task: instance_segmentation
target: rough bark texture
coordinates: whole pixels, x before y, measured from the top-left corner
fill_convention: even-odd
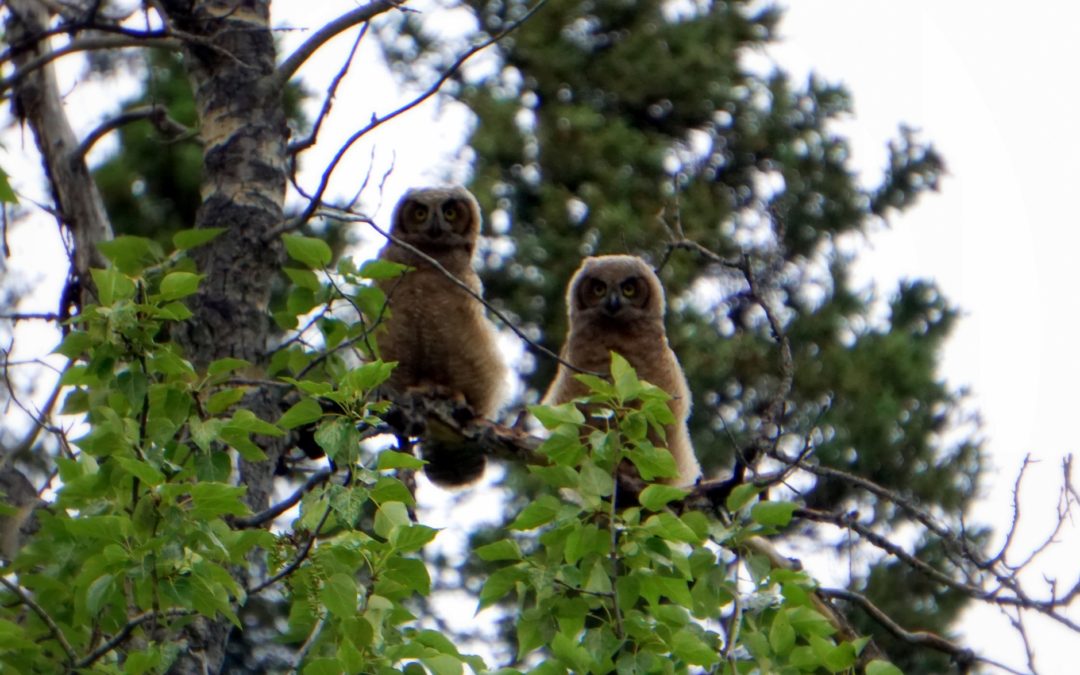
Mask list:
[[[112,230],[101,197],[79,150],[79,143],[65,113],[52,62],[18,76],[13,89],[16,113],[29,124],[42,157],[45,173],[49,179],[60,220],[72,236],[74,273],[84,294],[90,288],[89,268],[104,267],[106,263],[95,244],[112,238]],[[38,37],[45,34],[49,26],[49,16],[44,4],[34,0],[8,0],[10,13],[7,23],[7,42],[12,45],[13,60],[18,72],[25,65],[49,51],[49,40]],[[68,307],[60,307],[62,314]]]
[[[281,88],[274,85],[275,48],[269,22],[270,4],[267,0],[163,0],[159,5],[171,26],[196,38],[185,45],[185,60],[194,92],[204,150],[204,180],[196,227],[225,229],[213,243],[195,250],[199,270],[205,277],[200,291],[190,304],[194,317],[175,335],[198,368],[224,356],[249,360],[257,370],[265,357],[269,332],[268,305],[272,280],[281,263],[282,248],[278,239],[269,233],[282,222],[286,180],[285,160],[288,135]],[[186,633],[189,649],[172,670],[178,673],[218,672],[222,668],[229,628],[224,622],[199,622]],[[271,461],[239,462],[240,479],[247,488],[247,503],[256,512],[268,507],[273,481],[272,471],[281,448],[270,442],[262,445]],[[273,394],[255,391],[244,404],[264,419],[274,420],[279,412]]]
[[[190,304],[195,315],[176,336],[198,367],[224,357],[243,358],[258,366],[265,357],[269,327],[267,308],[272,280],[281,263],[282,247],[269,233],[282,222],[286,181],[285,158],[288,132],[280,87],[274,86],[275,50],[269,23],[269,2],[254,0],[184,2],[174,0],[161,3],[172,26],[199,39],[186,45],[186,61],[194,92],[204,146],[204,181],[196,228],[222,228],[226,231],[210,245],[195,250],[199,271],[206,276],[200,291]],[[267,507],[275,457],[268,462],[241,463],[241,476],[248,489],[248,502],[254,511]],[[270,396],[252,396],[252,409],[263,418],[272,419],[278,415]]]

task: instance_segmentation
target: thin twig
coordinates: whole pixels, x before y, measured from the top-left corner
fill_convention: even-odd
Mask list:
[[[9,580],[6,576],[0,576],[0,583],[17,595],[21,602],[33,611],[44,622],[67,656],[69,663],[75,663],[77,655],[61,630],[46,611],[18,585]]]
[[[197,614],[195,610],[180,608],[174,608],[161,611],[147,611],[129,620],[121,630],[109,640],[103,643],[75,664],[75,669],[82,669],[88,667],[125,641],[137,627],[149,621],[155,621],[163,617],[169,618],[191,616]]]
[[[459,279],[434,258],[412,245],[382,229],[369,218],[325,208],[319,212],[319,216],[350,222],[361,222],[368,225],[383,237],[406,250],[433,267],[470,296],[482,304],[516,335],[535,351],[576,372],[602,377],[611,377],[606,374],[584,370],[564,360],[556,353],[532,340],[505,315],[464,282]]]
[[[533,15],[545,4],[547,0],[540,0],[517,20],[495,35],[473,46],[456,59],[447,70],[442,73],[432,85],[418,96],[395,110],[381,117],[373,116],[369,123],[346,139],[324,171],[317,189],[312,195],[302,190],[297,190],[310,202],[300,215],[281,224],[264,235],[269,240],[300,227],[309,220],[322,205],[322,198],[328,188],[330,179],[337,167],[345,155],[358,140],[374,129],[419,105],[437,93],[445,82],[449,80],[472,56],[498,41],[515,30]]]
[[[327,481],[333,474],[333,469],[324,468],[311,475],[300,488],[294,491],[292,495],[271,507],[257,514],[244,518],[234,520],[234,527],[242,529],[258,527],[276,518],[300,501],[304,495],[317,486]]]

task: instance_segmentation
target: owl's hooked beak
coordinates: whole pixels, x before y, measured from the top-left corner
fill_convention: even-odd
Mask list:
[[[441,220],[435,217],[430,224],[428,230],[428,236],[432,238],[439,238],[448,230],[441,221]]]
[[[618,313],[622,305],[622,297],[617,289],[609,293],[603,304],[604,312],[610,316],[613,316]]]

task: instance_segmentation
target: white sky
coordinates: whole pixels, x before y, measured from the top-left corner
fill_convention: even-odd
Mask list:
[[[916,127],[943,152],[950,172],[939,194],[929,196],[871,240],[872,250],[859,256],[858,279],[873,279],[885,290],[902,277],[932,277],[965,314],[946,349],[941,371],[953,385],[970,385],[986,422],[987,448],[994,466],[985,478],[986,494],[973,516],[1002,528],[1009,521],[1012,484],[1026,452],[1038,459],[1022,489],[1024,524],[1016,551],[1024,552],[1051,528],[1063,456],[1077,449],[1064,424],[1075,413],[1078,401],[1072,385],[1080,376],[1075,337],[1080,331],[1080,311],[1074,265],[1080,239],[1073,200],[1080,175],[1080,138],[1075,131],[1080,97],[1072,83],[1080,56],[1080,9],[1075,4],[1045,0],[1015,5],[1001,3],[859,0],[792,1],[781,27],[783,42],[769,52],[794,74],[812,68],[830,81],[841,80],[853,91],[856,115],[841,128],[852,140],[856,167],[876,177],[885,165],[884,141],[901,121]],[[994,611],[971,611],[963,626],[967,644],[1016,668],[1025,664],[1013,631]],[[1050,621],[1033,621],[1027,629],[1035,645],[1039,672],[1077,673],[1073,652],[1080,639]],[[1080,575],[1080,536],[1074,523],[1052,556],[1037,566],[1067,587]]]
[[[927,197],[885,231],[874,233],[856,268],[856,279],[888,291],[903,277],[931,277],[965,314],[946,349],[941,371],[952,385],[969,385],[983,417],[992,466],[974,519],[1003,527],[1010,517],[1011,487],[1025,452],[1041,461],[1031,469],[1023,493],[1024,527],[1017,544],[1021,553],[1049,530],[1059,485],[1061,458],[1076,447],[1065,426],[1078,405],[1071,385],[1080,379],[1080,364],[1073,343],[1080,326],[1073,265],[1080,242],[1071,201],[1080,179],[1080,135],[1072,131],[1080,118],[1080,97],[1075,88],[1075,65],[1080,62],[1080,6],[1053,0],[1039,0],[1019,6],[1000,3],[862,0],[793,1],[781,26],[782,41],[767,54],[795,76],[812,69],[830,81],[842,80],[853,92],[856,114],[838,129],[852,140],[855,167],[875,180],[885,164],[885,145],[902,121],[916,127],[942,151],[950,170],[940,193]],[[376,180],[393,165],[379,219],[386,220],[390,206],[408,186],[440,180],[448,163],[460,179],[466,165],[459,150],[470,117],[460,105],[428,105],[388,125],[375,136],[375,145],[359,145],[339,174],[336,193],[349,195],[363,176],[374,151]],[[373,64],[377,58],[370,42],[340,91],[324,141],[306,164],[318,168],[340,139],[377,113],[386,113],[410,97]],[[51,311],[62,277],[42,271],[43,250],[58,251],[48,223],[8,233],[15,256],[8,264],[32,272],[42,301],[23,311]],[[962,643],[1021,670],[1024,657],[1013,630],[996,612],[979,609],[965,617]],[[1029,624],[1041,673],[1073,673],[1077,666],[1067,660],[1080,639],[1047,620]],[[1075,523],[1028,581],[1035,585],[1043,572],[1069,586],[1080,573],[1080,538]],[[351,1],[291,3],[279,1],[275,5],[275,22],[314,28],[356,5]],[[319,53],[301,72],[319,92],[339,67],[342,51],[329,49]],[[27,137],[5,137],[0,160],[21,189],[40,194],[17,169]],[[17,344],[23,357],[46,352],[54,344],[38,327],[24,326]],[[121,99],[113,85],[104,97],[102,88],[69,96],[72,109],[100,110],[100,102]],[[285,54],[305,36],[299,32],[284,35]],[[81,130],[91,129],[106,113],[79,121]],[[344,50],[352,41],[348,35],[334,42]],[[305,177],[310,188],[318,173]]]

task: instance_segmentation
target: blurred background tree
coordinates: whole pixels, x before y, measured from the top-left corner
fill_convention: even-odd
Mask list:
[[[684,237],[733,262],[746,255],[791,344],[794,378],[782,418],[781,444],[796,449],[812,438],[815,462],[876,481],[958,527],[975,494],[983,464],[978,422],[964,406],[964,393],[949,387],[937,374],[937,358],[958,313],[929,280],[909,280],[885,295],[852,286],[848,270],[864,236],[937,186],[945,164],[933,148],[904,126],[889,144],[889,164],[876,184],[866,185],[848,168],[849,145],[833,128],[853,105],[844,87],[814,77],[795,83],[762,55],[776,36],[781,10],[745,1],[687,3],[553,0],[498,46],[499,63],[489,75],[460,78],[449,91],[477,115],[468,143],[473,153],[472,188],[481,201],[492,232],[481,254],[486,295],[550,349],[559,350],[565,331],[564,286],[583,255],[628,252],[646,256],[660,271],[670,296],[669,333],[695,393],[691,431],[707,475],[724,478],[766,420],[764,406],[783,384],[777,347],[761,307],[750,301],[740,273],[669,244]],[[844,550],[847,543],[807,526],[811,545],[853,556],[851,586],[909,625],[947,635],[963,604],[953,593],[922,584],[875,557]],[[805,506],[831,512],[857,512],[860,521],[896,531],[910,519],[902,509],[881,507],[849,482],[823,479],[794,487]],[[400,26],[383,32],[386,52],[404,77],[418,77],[430,65],[438,37],[411,15]],[[852,617],[908,673],[946,673],[947,658],[910,651],[854,611]],[[468,2],[482,28],[494,34],[527,10],[527,2]],[[529,400],[535,400],[553,376],[555,363],[539,357],[521,368]],[[930,536],[915,547],[936,565],[949,566],[940,545]]]

